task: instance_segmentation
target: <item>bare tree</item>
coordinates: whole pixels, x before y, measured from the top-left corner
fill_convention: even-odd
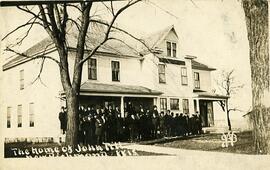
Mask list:
[[[269,96],[270,90],[269,55],[269,43],[268,8],[269,0],[242,0],[242,3],[244,10],[247,28],[248,36],[250,51],[250,59],[252,87],[252,100],[253,110],[251,113],[253,124],[253,135],[255,144],[255,148],[257,153],[266,154],[270,154],[270,115]]]
[[[220,80],[218,80],[216,81],[219,89],[220,89],[221,93],[229,97],[231,97],[236,94],[238,90],[244,87],[244,85],[237,82],[236,83],[236,78],[234,75],[234,70],[226,71],[223,70],[220,76],[221,76]],[[240,111],[236,106],[232,106],[229,100],[231,98],[227,98],[225,101],[225,103],[221,102],[219,103],[223,110],[224,111],[226,111],[227,117],[228,129],[231,130],[230,112],[233,111]]]
[[[62,86],[65,94],[67,106],[68,120],[67,125],[66,144],[73,145],[77,145],[78,113],[78,97],[80,90],[83,64],[90,58],[108,41],[113,40],[117,40],[117,38],[111,37],[111,32],[119,31],[139,41],[144,44],[141,40],[124,30],[115,26],[115,23],[118,18],[125,10],[143,0],[126,0],[121,3],[121,7],[115,5],[116,2],[112,1],[108,2],[101,2],[109,12],[111,16],[111,20],[108,22],[103,21],[98,17],[94,17],[92,6],[94,2],[93,0],[86,0],[75,3],[63,3],[65,2],[58,3],[38,4],[38,8],[31,6],[17,6],[17,8],[32,16],[32,18],[7,34],[2,40],[6,39],[8,36],[21,29],[27,27],[27,30],[25,34],[15,45],[20,45],[27,36],[34,25],[38,25],[45,29],[57,51],[59,58],[54,58],[46,55],[30,56],[23,53],[19,53],[11,48],[15,46],[10,46],[6,49],[9,51],[14,52],[23,57],[34,59],[41,58],[43,62],[47,59],[54,61],[58,65]],[[92,48],[89,53],[85,52],[87,37],[89,38],[87,33],[91,30],[90,23],[95,23],[105,27],[105,31],[101,41]],[[78,30],[78,35],[76,41],[75,64],[71,66],[68,62],[69,55],[68,50],[69,50],[67,38],[67,26],[68,22],[74,23]],[[69,11],[70,9],[75,10],[79,13],[79,18],[76,20],[72,17]],[[72,78],[69,69],[70,67],[73,67],[73,76]],[[40,72],[41,73],[43,69],[43,63]]]

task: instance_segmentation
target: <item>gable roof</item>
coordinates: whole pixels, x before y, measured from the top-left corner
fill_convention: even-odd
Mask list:
[[[178,37],[178,36],[175,30],[174,25],[172,25],[170,26],[165,28],[154,33],[149,35],[148,37],[144,38],[143,38],[146,43],[150,48],[154,48],[155,47],[168,35],[170,31],[173,31],[177,37]]]

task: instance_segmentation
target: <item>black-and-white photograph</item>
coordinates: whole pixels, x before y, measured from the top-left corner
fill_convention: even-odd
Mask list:
[[[88,163],[98,162],[91,169],[111,169],[113,163],[114,169],[136,168],[149,169],[269,169],[270,149],[270,73],[269,50],[269,0],[71,0],[25,1],[1,0],[1,12],[0,102],[0,127],[2,155],[1,169],[63,169],[62,162],[76,161],[85,168]],[[41,161],[52,160],[55,162],[47,167],[34,168],[28,160]],[[123,159],[133,162],[128,167]]]

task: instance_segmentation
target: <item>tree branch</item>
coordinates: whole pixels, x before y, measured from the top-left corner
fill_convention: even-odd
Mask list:
[[[30,26],[34,24],[38,24],[42,26],[42,24],[38,22],[32,21],[35,17],[32,18],[24,24],[21,25],[16,28],[5,35],[2,39],[2,42],[4,40],[9,36],[20,29],[25,27],[29,25],[30,25]]]

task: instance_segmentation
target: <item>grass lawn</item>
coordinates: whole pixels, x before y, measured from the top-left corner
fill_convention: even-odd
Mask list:
[[[228,148],[223,148],[222,146],[221,135],[223,134],[205,134],[201,136],[196,137],[187,139],[178,139],[171,141],[166,141],[155,143],[154,144],[154,145],[167,147],[180,148],[184,149],[201,150],[206,151],[227,152],[231,153],[252,154],[256,154],[255,149],[253,146],[253,141],[251,132],[239,132],[241,133],[236,133],[237,137],[237,141],[238,142],[234,143],[234,146],[230,146],[230,144]]]

